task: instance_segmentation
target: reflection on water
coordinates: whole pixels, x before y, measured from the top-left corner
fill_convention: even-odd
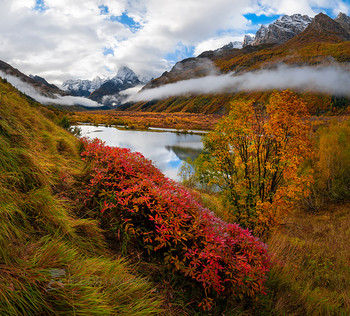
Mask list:
[[[177,157],[183,161],[187,161],[188,158],[191,158],[192,161],[196,159],[202,151],[202,148],[200,149],[188,147],[183,147],[180,145],[174,145],[172,146],[165,146],[165,148],[175,153]]]
[[[107,143],[107,145],[128,148],[134,151],[142,153],[146,157],[153,161],[154,164],[168,177],[178,181],[179,179],[178,172],[181,166],[189,157],[193,160],[200,154],[203,148],[200,135],[182,134],[167,132],[134,131],[126,130],[119,130],[113,127],[109,127],[82,125],[77,126],[81,129],[81,135],[91,138],[98,138]]]

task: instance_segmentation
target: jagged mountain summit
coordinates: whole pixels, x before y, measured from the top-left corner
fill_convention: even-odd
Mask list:
[[[262,25],[257,32],[253,41],[251,41],[251,37],[247,38],[243,46],[250,45],[254,46],[262,44],[280,44],[285,42],[289,40],[304,31],[313,19],[306,15],[295,14],[290,16],[286,15],[283,16],[269,25],[268,26]]]
[[[129,68],[125,66],[118,70],[117,75],[110,80],[117,83],[123,83],[127,82],[127,83],[131,84],[134,82],[139,81],[139,79],[137,75]]]
[[[117,106],[121,102],[122,98],[119,94],[119,92],[138,85],[142,84],[144,82],[129,68],[125,66],[119,69],[117,73],[113,78],[109,78],[103,79],[97,76],[95,79],[91,80],[84,79],[69,80],[65,81],[62,85],[63,89],[71,94],[75,96],[79,96],[88,98],[99,103],[110,106]]]
[[[341,25],[349,34],[350,32],[350,17],[343,13],[339,13],[337,17],[333,20],[335,21]]]
[[[288,42],[291,45],[299,46],[305,44],[303,43],[319,42],[338,43],[345,42],[350,40],[350,34],[342,25],[323,13],[318,13],[320,14],[316,15],[305,31]],[[348,26],[350,27],[350,23]]]
[[[136,86],[142,84],[142,83],[138,77],[130,68],[126,67],[121,67],[118,71],[116,76],[112,78],[107,80],[98,88],[90,94],[89,99],[109,106],[118,106],[121,102],[122,97],[119,93],[122,91]]]
[[[257,46],[261,44],[280,44],[284,43],[300,34],[307,29],[314,19],[306,15],[295,14],[290,16],[285,15],[267,26],[263,25],[260,28],[256,33],[256,35],[248,34],[244,36],[243,42],[236,42],[230,43],[216,50],[202,53],[199,57],[210,57],[231,49],[244,48],[248,46]],[[337,28],[339,34],[345,41],[347,37],[346,33],[350,33],[350,17],[343,13],[339,13],[337,17],[334,20],[322,13],[316,16],[316,22],[323,18],[329,21],[321,21],[321,33],[324,33],[323,29],[325,24],[328,24],[330,28]],[[340,28],[334,25],[334,21],[339,24]],[[242,47],[238,47],[240,43],[242,44]],[[315,25],[313,28],[317,28]]]
[[[255,37],[254,35],[247,34],[246,36],[245,34],[243,41],[242,46],[245,47],[249,45],[252,45],[253,41],[254,43]]]
[[[101,78],[97,76],[94,80],[73,79],[65,81],[62,85],[62,88],[66,91],[75,96],[88,97],[89,97],[91,93],[100,87],[105,81],[110,79],[101,79]]]
[[[249,46],[257,46],[261,44],[280,44],[285,42],[289,40],[304,31],[313,19],[306,15],[295,14],[290,16],[285,15],[280,18],[267,26],[263,25],[260,28],[256,33],[256,35],[248,34],[244,36],[243,42],[237,41],[228,43],[228,44],[220,48],[213,51],[215,54],[232,49],[238,49],[243,48]],[[343,19],[345,17],[340,17]]]

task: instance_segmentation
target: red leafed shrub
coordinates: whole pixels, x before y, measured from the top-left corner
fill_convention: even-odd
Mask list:
[[[199,204],[182,186],[167,178],[148,160],[139,153],[133,153],[126,149],[105,146],[100,140],[88,141],[83,139],[84,149],[82,153],[83,160],[87,162],[89,178],[85,185],[85,205],[90,210],[95,210],[94,216],[98,218],[105,229],[115,232],[122,230],[138,242],[148,255],[187,276],[203,287],[204,293],[203,308],[210,308],[214,297],[220,295],[240,297],[244,295],[252,297],[260,293],[264,293],[264,282],[270,266],[266,245],[236,224],[229,224],[219,219],[211,212]]]

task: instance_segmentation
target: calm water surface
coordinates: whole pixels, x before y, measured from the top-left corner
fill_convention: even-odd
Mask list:
[[[105,142],[110,146],[115,146],[132,149],[130,151],[140,152],[146,157],[153,161],[154,165],[158,167],[166,176],[177,181],[180,180],[178,173],[181,166],[189,158],[194,159],[199,155],[203,148],[201,140],[201,136],[197,135],[175,133],[169,132],[156,132],[142,131],[122,130],[112,127],[82,125],[77,126],[81,129],[81,136],[85,136],[91,138],[98,138]]]

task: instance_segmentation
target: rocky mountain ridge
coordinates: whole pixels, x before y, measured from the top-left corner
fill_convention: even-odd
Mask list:
[[[258,31],[257,31],[255,36],[249,35],[245,35],[242,46],[245,47],[250,45],[253,46],[257,46],[263,44],[281,44],[291,39],[300,34],[310,25],[313,19],[307,15],[295,14],[290,16],[285,15],[268,25],[269,26],[262,25]],[[336,18],[332,20],[336,22],[348,33],[350,33],[350,17],[345,14],[340,12]],[[322,13],[320,14],[326,16],[326,15]],[[341,33],[345,33],[342,30]],[[332,27],[334,28],[334,24]],[[332,24],[331,22],[328,23]]]
[[[109,78],[105,79],[102,79],[98,76],[92,80],[82,79],[71,79],[66,81],[62,84],[62,88],[66,91],[75,96],[89,97],[92,92],[97,89],[107,80],[109,80]]]
[[[218,74],[218,71],[212,63],[210,59],[206,58],[206,56],[200,56],[196,58],[194,57],[184,59],[176,63],[168,73],[168,71],[164,72],[161,76],[147,83],[142,89],[148,89],[157,87],[175,81],[184,80],[188,79],[188,76],[195,77],[200,77],[209,75]],[[223,50],[217,53],[225,52],[227,50]]]
[[[235,42],[231,42],[218,49],[215,50],[215,52],[219,52],[231,49],[238,49],[242,48],[243,44],[243,42],[241,41],[233,41]]]
[[[350,32],[350,17],[345,14],[341,12],[338,15],[334,20],[335,21],[341,25],[349,34]]]
[[[290,16],[286,15],[283,16],[267,26],[263,25],[260,28],[256,33],[255,37],[253,39],[251,36],[245,37],[243,46],[251,45],[256,46],[262,44],[280,44],[285,42],[289,40],[304,31],[313,19],[306,15],[295,14]]]
[[[63,89],[71,94],[75,96],[79,96],[88,98],[102,104],[111,106],[115,106],[119,104],[121,98],[119,92],[132,87],[142,84],[142,82],[136,74],[129,68],[124,66],[125,67],[120,68],[115,76],[111,78],[101,79],[99,76],[92,80],[82,80],[84,79],[69,80],[65,81],[62,85]]]
[[[255,35],[250,34],[246,34],[243,39],[243,43],[239,41],[235,42],[231,42],[213,51],[204,52],[198,57],[205,55],[211,55],[232,49],[237,49],[244,48],[248,46],[257,46],[262,44],[275,45],[284,43],[300,34],[309,26],[313,19],[307,15],[295,14],[289,16],[285,15],[268,25],[262,25]],[[345,14],[340,12],[336,18],[332,20],[336,22],[348,33],[350,33],[350,17]]]
[[[138,77],[129,67],[123,67],[118,70],[117,75],[110,79],[104,81],[100,87],[95,90],[90,94],[89,99],[103,104],[109,106],[117,106],[120,102],[120,97],[122,97],[118,94],[122,91],[136,86],[142,84],[142,83]]]
[[[333,40],[334,42],[349,41],[350,39],[350,34],[347,29],[342,25],[344,25],[350,28],[350,17],[348,25],[344,19],[341,24],[334,20],[328,16],[322,13],[320,13],[314,18],[308,28],[303,33],[304,37],[312,35],[313,37],[317,37],[321,40],[327,36],[328,40]]]
[[[49,87],[50,88],[58,90],[60,89],[56,86],[57,85],[51,84],[44,79],[44,78],[37,75],[34,75],[30,74],[29,77],[39,83]]]
[[[32,87],[39,93],[45,96],[50,97],[55,97],[55,95],[67,95],[67,93],[54,85],[48,83],[44,78],[37,76],[32,75],[28,76],[23,73],[5,62],[0,60],[0,72],[4,74],[4,76],[10,76],[18,79]]]

